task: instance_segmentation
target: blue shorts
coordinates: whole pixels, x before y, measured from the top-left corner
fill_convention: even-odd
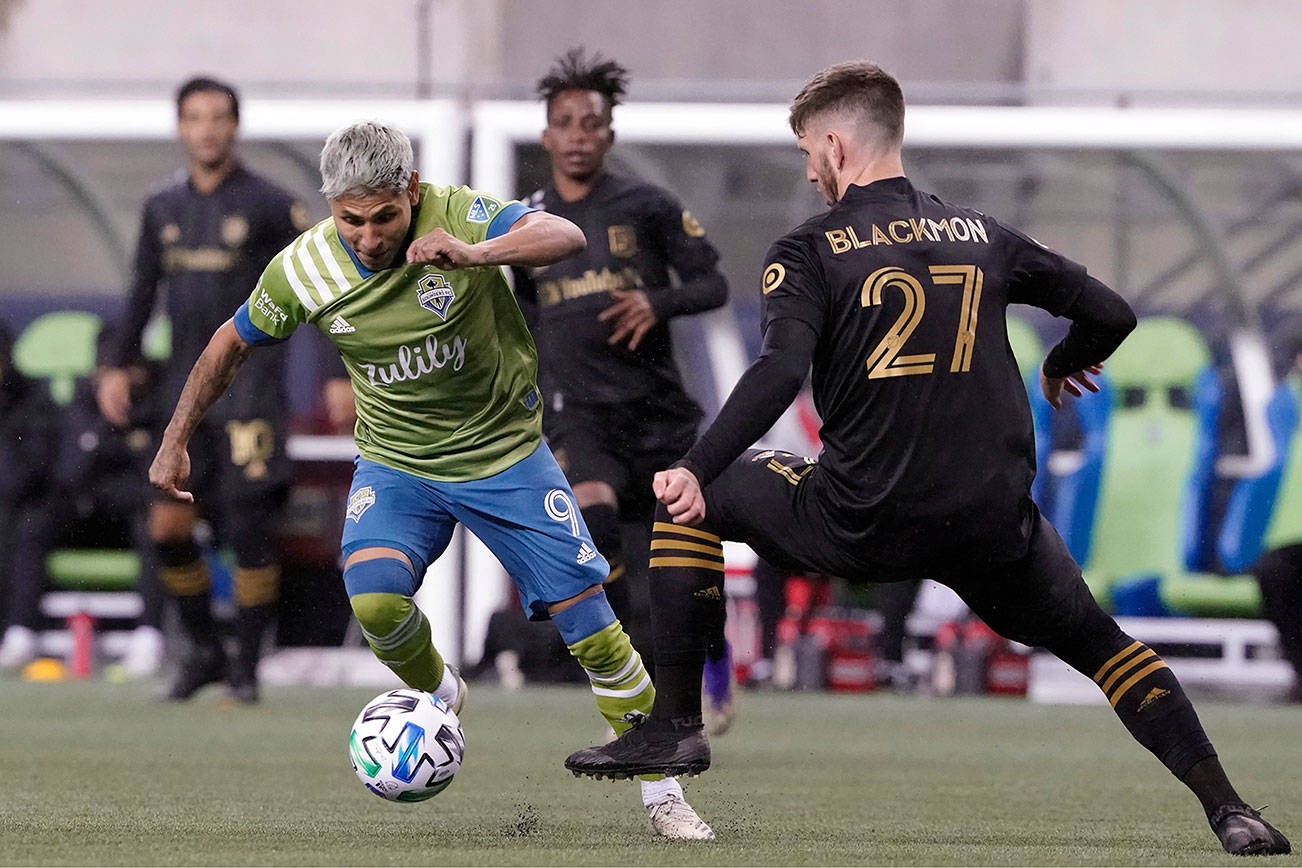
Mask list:
[[[546,606],[569,598],[607,578],[610,567],[591,539],[568,483],[546,444],[541,444],[531,455],[492,477],[466,482],[443,482],[426,479],[361,458],[356,460],[341,545],[345,558],[356,550],[376,546],[391,547],[406,553],[417,573],[409,593],[416,592],[429,565],[445,551],[459,521],[491,550],[512,577],[527,615],[536,620],[547,618]]]

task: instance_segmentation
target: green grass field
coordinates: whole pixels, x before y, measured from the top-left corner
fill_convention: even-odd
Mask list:
[[[515,694],[476,685],[463,718],[468,744],[465,766],[450,789],[430,802],[411,806],[387,803],[364,791],[349,768],[346,740],[352,718],[377,689],[269,689],[260,708],[224,708],[214,692],[182,707],[152,702],[143,686],[106,684],[32,684],[0,680],[0,771],[0,864],[647,865],[845,864],[1182,865],[1243,864],[1221,853],[1194,799],[1128,737],[1107,708],[1038,707],[1022,701],[746,693],[737,729],[714,742],[714,769],[688,785],[688,797],[719,835],[714,843],[667,842],[651,838],[634,784],[574,779],[561,766],[566,753],[599,737],[590,695],[578,688],[529,689]],[[1251,802],[1273,804],[1267,816],[1302,844],[1302,708],[1203,704],[1203,719],[1237,785]],[[1302,865],[1302,857],[1255,859],[1252,864]]]

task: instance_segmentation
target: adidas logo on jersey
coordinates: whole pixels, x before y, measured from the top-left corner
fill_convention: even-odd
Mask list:
[[[343,317],[337,315],[329,327],[329,333],[334,334],[347,334],[356,332],[355,327],[351,326]]]
[[[577,563],[581,565],[587,563],[596,557],[597,553],[594,549],[585,542],[582,542],[577,557]]]

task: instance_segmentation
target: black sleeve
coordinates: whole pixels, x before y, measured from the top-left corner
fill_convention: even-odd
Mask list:
[[[1061,378],[1103,361],[1111,355],[1136,325],[1135,314],[1124,298],[1099,281],[1087,275],[1075,299],[1062,315],[1072,320],[1068,334],[1049,351],[1042,368],[1046,377]]]
[[[158,239],[158,229],[152,214],[152,203],[145,203],[134,262],[133,277],[124,312],[119,320],[116,337],[110,347],[106,360],[109,367],[123,367],[140,357],[142,334],[154,308],[161,274],[161,249]]]
[[[1008,286],[1008,302],[1037,306],[1057,316],[1063,316],[1081,290],[1087,277],[1085,268],[1018,231],[991,220],[999,233],[1005,246],[1006,259],[1009,263]]]
[[[511,270],[512,283],[517,302],[520,307],[528,326],[531,330],[536,328],[538,320],[538,303],[537,288],[528,268],[513,266]]]
[[[693,473],[703,487],[715,478],[735,459],[769,430],[797,396],[811,364],[817,336],[808,323],[792,318],[782,318],[770,323],[765,330],[763,347],[760,356],[743,374],[714,421],[678,465],[685,467]]]
[[[727,281],[717,267],[718,253],[708,240],[698,221],[675,200],[667,196],[658,205],[653,219],[657,230],[665,238],[668,263],[678,275],[680,285],[660,288],[648,294],[648,299],[660,322],[676,316],[701,312],[720,307],[726,302],[728,293]]]

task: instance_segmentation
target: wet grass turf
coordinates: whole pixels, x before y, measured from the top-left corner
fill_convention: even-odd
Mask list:
[[[1194,799],[1126,735],[1107,707],[1043,707],[1016,700],[750,693],[744,695],[736,730],[714,742],[714,769],[687,785],[688,798],[719,835],[715,843],[666,842],[650,836],[635,784],[574,779],[561,767],[565,754],[600,737],[590,695],[578,688],[532,688],[514,694],[476,685],[463,718],[468,742],[465,766],[450,789],[423,805],[390,805],[363,790],[347,760],[347,730],[373,689],[269,688],[258,708],[223,708],[214,692],[182,706],[155,703],[140,685],[34,684],[0,679],[0,864],[645,865],[847,864],[1180,865],[1245,864],[1221,853]],[[1201,703],[1204,721],[1242,795],[1255,804],[1272,803],[1267,816],[1302,844],[1302,708]],[[1250,863],[1302,865],[1298,855]]]

